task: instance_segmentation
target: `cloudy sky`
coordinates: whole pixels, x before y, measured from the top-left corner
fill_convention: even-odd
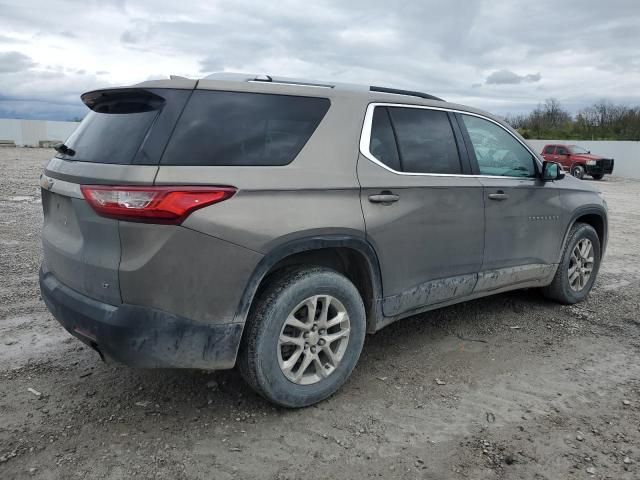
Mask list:
[[[172,74],[198,78],[215,71],[238,71],[383,85],[424,91],[499,114],[526,112],[548,97],[557,97],[571,112],[600,99],[640,105],[640,0],[491,0],[405,1],[396,3],[388,0],[297,1],[129,0],[0,0],[0,117],[67,119],[84,116],[85,110],[78,98],[82,92],[99,87],[128,84]]]

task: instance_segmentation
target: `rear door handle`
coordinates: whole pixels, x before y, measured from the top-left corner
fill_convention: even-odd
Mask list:
[[[393,203],[399,200],[399,195],[393,194],[389,192],[382,192],[384,193],[371,195],[368,197],[370,202],[375,203],[379,203],[388,204]]]
[[[505,200],[509,198],[509,195],[501,191],[496,192],[498,193],[492,193],[488,195],[489,199],[500,201]]]

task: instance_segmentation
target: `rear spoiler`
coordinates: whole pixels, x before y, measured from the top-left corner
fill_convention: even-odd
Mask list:
[[[143,88],[111,88],[87,92],[81,95],[81,99],[88,108],[99,113],[137,113],[161,109],[165,101],[162,97]]]

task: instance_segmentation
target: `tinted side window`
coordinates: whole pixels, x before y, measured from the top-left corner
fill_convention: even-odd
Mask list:
[[[565,147],[557,147],[556,153],[559,155],[568,155],[569,153],[568,149]]]
[[[401,171],[397,147],[394,134],[387,109],[386,107],[375,107],[373,115],[369,150],[377,159],[394,170]]]
[[[444,173],[452,174],[461,173],[461,168],[458,151],[453,131],[446,112],[417,108],[389,107],[390,116],[396,133],[400,160],[404,172],[423,173]]]
[[[543,154],[553,154],[555,149],[555,146],[546,146],[544,149]]]
[[[161,162],[166,165],[188,165],[233,166],[255,165],[270,166],[285,165],[293,161],[315,130],[331,105],[327,98],[320,98],[237,92],[207,91],[195,91],[181,116]]]
[[[487,120],[469,115],[462,115],[463,120],[469,134],[479,166],[480,174],[499,176],[534,177],[536,173],[533,157],[529,151],[509,133],[499,126]]]

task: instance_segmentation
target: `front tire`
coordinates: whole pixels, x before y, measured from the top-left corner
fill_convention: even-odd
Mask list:
[[[543,295],[564,304],[574,304],[584,300],[591,290],[597,275],[601,259],[600,240],[594,228],[587,224],[577,223],[572,227],[560,262],[554,278],[550,285],[542,289]]]
[[[595,180],[601,180],[603,178],[604,174],[593,174],[592,177]]]
[[[573,177],[583,180],[585,173],[585,169],[584,167],[580,165],[577,165],[573,167],[572,166],[571,173]]]
[[[275,274],[252,306],[246,325],[238,361],[240,372],[249,385],[261,395],[272,402],[281,406],[293,408],[305,407],[325,399],[337,391],[345,382],[355,367],[363,346],[366,330],[365,310],[362,299],[356,287],[343,275],[333,270],[317,267],[289,269]]]

